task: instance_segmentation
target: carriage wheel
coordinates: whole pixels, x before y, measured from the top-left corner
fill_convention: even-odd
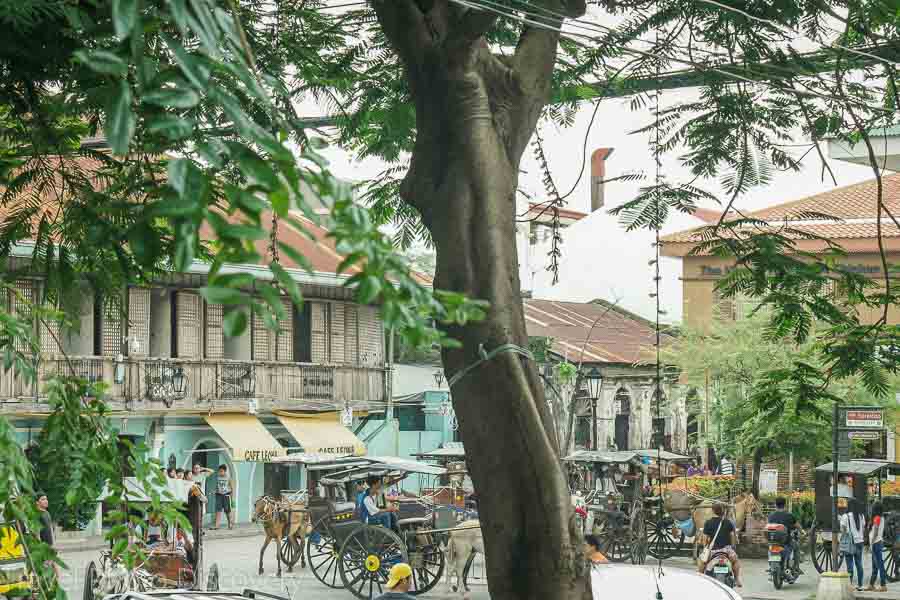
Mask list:
[[[682,549],[685,538],[684,532],[679,529],[677,536],[673,532],[673,523],[672,519],[663,518],[652,523],[647,530],[647,549],[649,554],[653,557],[659,559],[667,559],[672,557]]]
[[[832,559],[832,550],[831,541],[823,539],[820,535],[818,528],[814,526],[810,531],[810,553],[814,566],[819,573],[833,570]],[[840,569],[843,562],[843,556],[839,555],[837,564],[834,570]]]
[[[410,552],[410,562],[413,572],[413,587],[409,593],[415,595],[426,593],[435,587],[442,578],[445,567],[445,557],[438,544],[432,539],[432,544],[420,546],[415,553]]]
[[[632,552],[631,543],[627,530],[618,531],[614,530],[606,530],[600,539],[601,547],[601,551],[610,562],[622,563],[628,561],[631,557]]]
[[[896,546],[890,546],[884,545],[883,552],[886,575],[889,582],[895,582],[900,581],[900,564],[898,564],[898,559]]]
[[[349,534],[340,549],[339,572],[344,588],[363,600],[369,600],[384,593],[384,587],[387,582],[390,569],[397,563],[408,562],[406,546],[397,534],[385,527],[370,525],[361,525]]]
[[[214,563],[214,564],[210,566],[207,572],[206,585],[206,591],[211,592],[215,592],[219,591],[219,570],[218,565]]]
[[[301,547],[299,543],[295,543],[295,539],[291,536],[287,536],[280,542],[279,551],[281,561],[291,568],[300,560],[302,552]]]
[[[337,550],[338,550],[334,535],[330,525],[330,516],[326,515],[317,521],[313,529],[312,534],[307,537],[306,546],[307,563],[317,579],[330,588],[339,589],[343,587],[339,574],[339,568]]]
[[[643,510],[632,511],[632,519],[630,525],[631,551],[631,563],[637,565],[645,564],[648,551],[647,538],[647,529]]]
[[[95,598],[102,595],[97,593],[100,582],[100,577],[95,562],[91,561],[88,566],[86,571],[83,592],[83,600],[95,600]]]

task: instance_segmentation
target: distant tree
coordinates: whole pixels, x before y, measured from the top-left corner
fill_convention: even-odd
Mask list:
[[[785,455],[791,451],[798,457],[821,459],[830,453],[832,408],[834,402],[873,405],[884,402],[869,391],[859,376],[827,381],[824,388],[799,394],[793,384],[807,374],[797,372],[796,364],[801,363],[812,369],[822,369],[821,339],[813,333],[804,343],[796,344],[767,336],[766,325],[771,316],[763,310],[738,321],[714,320],[711,330],[703,332],[687,327],[663,352],[663,360],[679,367],[689,386],[702,391],[710,380],[712,416],[717,422],[721,437],[707,442],[719,445],[717,451],[750,458],[754,465],[752,491],[758,496],[760,466],[765,458]]]

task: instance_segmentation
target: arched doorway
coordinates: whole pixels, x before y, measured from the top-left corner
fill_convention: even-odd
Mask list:
[[[199,464],[202,467],[212,469],[214,472],[207,476],[203,485],[204,492],[208,499],[206,506],[206,514],[210,515],[214,515],[215,509],[215,496],[218,462],[218,452],[210,451],[217,447],[209,442],[202,442],[195,447],[191,453],[189,463],[185,468],[190,469]]]
[[[629,445],[631,406],[631,399],[629,391],[624,387],[618,389],[615,396],[615,406],[616,410],[615,423],[615,444],[618,450],[627,450]]]

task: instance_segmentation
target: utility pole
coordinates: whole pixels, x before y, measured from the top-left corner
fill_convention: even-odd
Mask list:
[[[832,483],[831,487],[832,501],[832,524],[831,559],[832,571],[836,572],[839,558],[839,545],[837,542],[837,537],[839,532],[838,511],[838,489],[839,467],[839,405],[835,401],[833,409],[833,433],[832,440],[833,444],[832,453]]]
[[[708,466],[709,450],[708,452],[709,429],[709,396],[710,392],[709,379],[709,371],[707,368],[705,379],[704,412],[704,425],[701,448],[702,456],[702,465],[704,468]]]

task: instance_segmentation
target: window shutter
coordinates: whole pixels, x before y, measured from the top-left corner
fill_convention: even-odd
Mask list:
[[[722,295],[718,290],[714,290],[714,317],[724,321],[730,321],[735,320],[735,305],[734,298]]]
[[[329,362],[330,355],[329,350],[329,342],[327,334],[329,327],[329,304],[318,302],[310,303],[311,313],[311,331],[312,363],[325,363]]]
[[[224,306],[220,304],[210,304],[204,302],[205,308],[205,356],[209,359],[220,359],[224,358],[224,341],[223,326]]]
[[[110,357],[114,357],[118,355],[122,352],[122,322],[119,303],[116,299],[104,297],[98,299],[97,306],[97,315],[100,320],[99,332],[100,336],[99,345],[100,355]]]
[[[332,362],[339,363],[345,362],[345,304],[337,302],[331,304],[331,321],[330,325],[331,343],[331,356]]]
[[[9,300],[10,312],[23,319],[28,320],[33,320],[33,314],[32,305],[35,299],[35,293],[33,281],[25,279],[15,281],[13,285],[15,292],[9,291]],[[16,351],[30,354],[30,350],[26,341],[16,337],[14,344]]]
[[[267,328],[262,316],[254,312],[253,315],[253,360],[271,360],[274,358],[270,350],[272,346],[270,339],[272,332]]]
[[[384,355],[383,351],[384,335],[380,316],[376,308],[362,305],[359,309],[359,331],[360,363],[367,366],[380,366],[384,364]]]
[[[51,353],[63,353],[63,349],[59,346],[62,341],[60,322],[56,319],[52,319],[48,317],[42,322],[38,324],[40,335],[40,348],[42,352]],[[50,305],[55,309],[59,309],[58,301]]]
[[[276,339],[276,360],[290,362],[294,362],[293,349],[293,329],[294,311],[292,301],[288,298],[283,298],[282,301],[286,314],[286,318],[279,321],[279,328]]]
[[[176,347],[177,358],[201,358],[201,299],[199,295],[191,292],[176,292],[176,316],[177,320]]]
[[[128,336],[138,344],[136,353],[129,347],[129,354],[135,356],[148,356],[150,343],[150,289],[146,288],[132,287],[128,289]]]
[[[344,327],[345,332],[344,339],[344,362],[348,364],[354,365],[359,363],[359,347],[358,343],[359,339],[358,330],[359,323],[358,314],[358,309],[357,305],[345,304]]]

